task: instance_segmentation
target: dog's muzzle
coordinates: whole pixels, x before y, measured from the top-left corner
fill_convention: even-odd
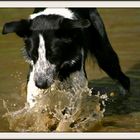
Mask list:
[[[53,82],[54,81],[49,81],[48,79],[39,77],[38,80],[35,81],[35,85],[39,88],[41,89],[45,89],[49,87],[50,87]]]
[[[35,70],[34,74],[34,78],[35,84],[38,88],[43,89],[45,89],[49,87],[53,84],[56,73],[55,67],[51,67],[47,69],[42,71],[37,71]]]

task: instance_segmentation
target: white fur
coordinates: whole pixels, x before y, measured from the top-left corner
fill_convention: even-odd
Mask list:
[[[45,10],[38,13],[35,13],[29,16],[31,17],[28,18],[33,19],[37,17],[37,16],[44,15],[59,15],[64,17],[65,18],[73,19],[74,17],[74,16],[73,12],[68,9],[64,8],[46,8]]]
[[[29,104],[30,108],[34,107],[34,106],[36,103],[36,97],[44,91],[42,90],[37,87],[36,87],[34,79],[34,68],[33,70],[30,74],[30,75],[27,87],[27,103]]]
[[[40,73],[45,74],[48,67],[49,69],[50,65],[46,59],[46,55],[45,42],[42,35],[40,33],[39,35],[39,39],[40,43],[39,41],[38,55],[38,59],[35,65],[34,64],[35,69],[35,73],[36,72]]]
[[[45,62],[46,60],[46,55],[45,42],[42,35],[40,33],[39,35],[39,42],[40,40],[38,51],[39,56],[38,61],[40,61],[40,60]]]

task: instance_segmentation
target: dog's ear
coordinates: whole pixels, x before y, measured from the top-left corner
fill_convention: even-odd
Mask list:
[[[73,28],[84,28],[82,29],[87,28],[91,25],[91,24],[89,20],[87,19],[74,20],[68,19],[63,19],[62,24],[61,22],[61,27],[64,28],[70,29]]]
[[[30,35],[30,22],[31,21],[27,20],[22,19],[24,20],[10,22],[5,24],[3,27],[2,34],[15,33],[19,36],[21,37],[25,37]]]

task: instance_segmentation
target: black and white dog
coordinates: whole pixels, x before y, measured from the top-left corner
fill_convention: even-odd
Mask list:
[[[29,18],[30,19],[23,19],[19,21],[15,21],[4,24],[3,33],[4,34],[15,32],[19,37],[22,37],[25,43],[25,48],[24,52],[30,65],[30,70],[28,78],[27,89],[27,102],[29,102],[30,106],[33,107],[35,103],[34,100],[37,95],[43,90],[48,88],[53,84],[55,79],[62,81],[69,77],[72,73],[78,72],[82,73],[82,77],[86,77],[85,66],[85,60],[89,51],[96,59],[99,65],[111,78],[117,80],[122,86],[125,90],[129,90],[130,85],[130,81],[128,77],[124,75],[120,68],[119,61],[117,55],[112,48],[106,33],[104,25],[101,18],[99,14],[95,8],[41,8],[43,9],[37,8]]]

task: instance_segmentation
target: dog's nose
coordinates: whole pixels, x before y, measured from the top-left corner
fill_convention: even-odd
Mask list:
[[[38,88],[43,89],[45,89],[49,87],[49,86],[47,82],[48,81],[36,81],[35,84]]]

